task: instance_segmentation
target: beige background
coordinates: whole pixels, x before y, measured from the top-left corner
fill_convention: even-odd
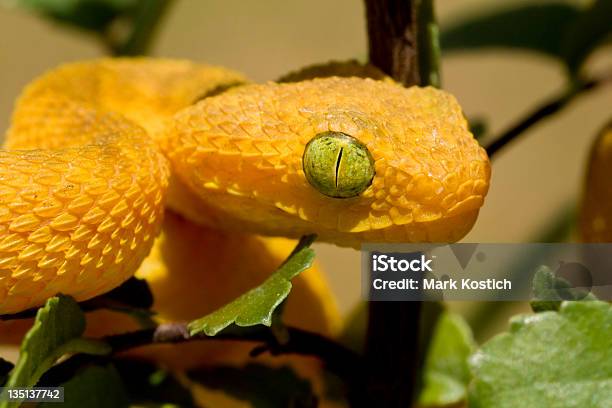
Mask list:
[[[156,56],[188,58],[227,66],[244,72],[256,81],[273,79],[288,71],[313,63],[354,58],[364,59],[367,54],[363,5],[360,0],[259,0],[180,0],[172,7],[159,33],[153,52]],[[612,115],[612,87],[608,86],[581,99],[553,120],[541,123],[521,141],[504,150],[494,162],[491,190],[476,226],[464,241],[499,242],[529,241],[551,220],[564,203],[575,201],[579,194],[588,148],[596,132]],[[444,56],[443,85],[458,97],[467,115],[486,117],[494,134],[505,128],[546,98],[560,90],[563,83],[562,66],[535,53],[499,51]],[[0,8],[0,129],[7,127],[12,104],[22,87],[36,75],[63,62],[102,55],[103,51],[93,39],[21,11]],[[359,252],[326,245],[316,245],[319,258],[325,266],[344,312],[350,310],[359,297]],[[438,13],[442,25],[471,10],[512,1],[438,0]],[[612,66],[612,54],[609,48],[592,57],[589,63],[589,70]]]

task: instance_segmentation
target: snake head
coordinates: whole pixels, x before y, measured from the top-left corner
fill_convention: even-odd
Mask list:
[[[346,246],[357,246],[363,242],[455,242],[471,229],[488,189],[490,176],[490,167],[487,155],[468,130],[467,122],[456,99],[446,92],[432,88],[406,88],[394,83],[357,78],[337,78],[333,77],[287,84],[246,85],[217,96],[205,99],[179,113],[168,132],[165,150],[180,181],[203,202],[201,218],[210,225],[272,235],[296,236],[314,232],[323,240]]]

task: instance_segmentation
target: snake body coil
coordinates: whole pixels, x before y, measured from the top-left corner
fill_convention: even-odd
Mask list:
[[[141,59],[107,59],[66,65],[47,73],[28,86],[17,103],[4,149],[0,151],[0,314],[13,313],[41,304],[59,291],[82,301],[115,287],[132,275],[147,255],[159,231],[166,204],[192,221],[217,229],[292,237],[315,232],[324,240],[346,246],[357,246],[362,242],[441,242],[458,240],[471,229],[487,191],[490,171],[487,156],[470,134],[459,106],[450,94],[430,88],[405,88],[393,83],[357,78],[326,78],[286,84],[249,84],[239,73],[184,61]],[[305,176],[302,159],[307,142],[326,132],[346,134],[367,148],[367,157],[373,162],[372,180],[350,198],[336,198],[320,193]],[[335,177],[341,177],[343,147],[339,146]],[[204,97],[219,89],[245,83],[215,96]]]

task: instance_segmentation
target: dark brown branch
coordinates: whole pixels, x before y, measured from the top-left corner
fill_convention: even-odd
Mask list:
[[[371,63],[382,70],[396,80],[407,86],[414,85],[420,83],[418,66],[416,62],[416,35],[414,30],[416,11],[412,1],[408,0],[365,0],[365,6],[366,10],[369,52],[369,59]]]
[[[422,302],[369,302],[367,335],[366,342],[366,353],[368,393],[370,397],[370,403],[374,404],[378,401],[382,406],[397,407],[408,407],[412,406],[413,390],[417,377],[419,325]]]
[[[368,323],[365,353],[367,368],[366,389],[368,401],[360,401],[365,406],[410,407],[416,398],[421,379],[421,371],[427,349],[427,345],[440,310],[436,304],[425,305],[421,302],[368,302]],[[418,85],[430,85],[439,86],[439,46],[437,42],[435,21],[432,0],[365,0],[367,19],[370,63],[377,67],[405,86]],[[427,319],[423,320],[424,309],[428,310]]]
[[[261,353],[267,351],[274,355],[287,354],[293,354],[313,356],[320,358],[328,370],[351,383],[361,383],[360,378],[363,374],[363,364],[359,355],[337,343],[318,334],[295,328],[287,327],[289,338],[286,343],[279,344],[270,328],[261,326],[227,329],[216,336],[211,337],[204,335],[190,336],[186,323],[166,323],[150,329],[144,329],[130,333],[108,336],[102,339],[110,345],[113,351],[112,355],[137,347],[155,344],[165,344],[212,340],[243,341],[262,343],[255,348]],[[54,366],[42,379],[41,384],[48,386],[61,384],[70,378],[85,365],[103,362],[107,360],[109,356],[95,356],[84,354],[77,354]]]
[[[336,342],[318,334],[291,327],[287,327],[289,338],[287,342],[280,344],[269,327],[257,326],[246,328],[227,329],[212,338],[204,334],[191,336],[187,327],[187,323],[164,323],[154,328],[141,330],[129,333],[105,337],[103,340],[109,344],[115,353],[137,347],[151,344],[174,343],[180,343],[190,341],[223,340],[247,341],[263,343],[266,349],[273,355],[284,354],[292,354],[309,355],[319,357],[329,370],[343,377],[353,377],[360,371],[361,359],[359,355]]]
[[[540,106],[520,120],[514,125],[493,140],[486,148],[489,157],[491,158],[501,149],[536,124],[560,111],[572,102],[578,97],[594,89],[607,82],[612,82],[612,76],[608,76],[580,82],[568,91],[566,91],[551,100]]]

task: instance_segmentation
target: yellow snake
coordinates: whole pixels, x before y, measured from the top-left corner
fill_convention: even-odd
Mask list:
[[[458,240],[471,229],[488,189],[490,173],[489,159],[468,130],[467,123],[454,96],[432,88],[406,88],[388,81],[334,77],[282,84],[250,84],[241,74],[225,69],[181,60],[141,59],[103,59],[63,65],[33,81],[19,98],[0,158],[0,314],[14,313],[39,305],[60,291],[82,301],[114,288],[132,275],[147,255],[160,229],[165,206],[212,230],[292,237],[315,232],[322,240],[344,246],[358,247],[361,242],[446,242]],[[371,178],[356,194],[344,199],[322,190],[308,176],[304,161],[308,143],[324,134],[342,135],[331,190],[355,176],[353,168],[344,166],[341,152],[350,153],[346,143],[357,145],[372,162]],[[309,162],[315,172],[321,169],[316,157]]]

